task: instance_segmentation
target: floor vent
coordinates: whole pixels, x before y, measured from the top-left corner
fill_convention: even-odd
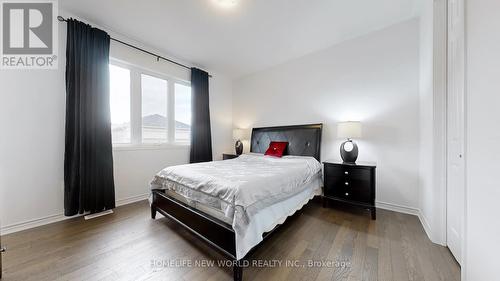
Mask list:
[[[85,220],[88,220],[102,216],[110,214],[113,214],[113,210],[107,210],[102,212],[101,212],[88,215],[86,215],[84,216]]]

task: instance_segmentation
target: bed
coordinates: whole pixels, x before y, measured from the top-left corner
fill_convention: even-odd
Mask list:
[[[272,233],[290,216],[299,210],[315,196],[321,194],[322,180],[320,158],[322,124],[256,128],[252,130],[250,153],[241,155],[235,159],[183,165],[168,167],[158,173],[151,183],[152,194],[151,199],[151,213],[153,220],[157,212],[179,223],[233,261],[234,280],[242,280],[242,268],[239,264]],[[271,141],[283,141],[288,142],[283,158],[263,156]]]

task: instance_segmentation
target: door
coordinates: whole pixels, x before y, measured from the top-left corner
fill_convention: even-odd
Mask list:
[[[462,256],[463,222],[465,207],[464,197],[465,195],[465,157],[464,153],[465,147],[465,61],[464,38],[464,23],[463,0],[448,0],[448,83],[447,106],[447,243],[448,247],[459,263],[461,263]]]

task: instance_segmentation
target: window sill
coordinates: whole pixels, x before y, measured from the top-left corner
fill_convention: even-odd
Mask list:
[[[114,144],[113,147],[113,151],[129,151],[150,150],[167,150],[186,149],[190,147],[190,143],[169,143],[165,144]]]

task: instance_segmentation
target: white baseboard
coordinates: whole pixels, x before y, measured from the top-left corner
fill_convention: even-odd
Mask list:
[[[409,207],[396,204],[389,203],[377,201],[376,203],[376,207],[382,209],[388,210],[401,213],[419,216],[420,212],[421,211],[417,208]]]
[[[422,212],[421,213],[420,211],[418,216],[421,223],[428,237],[433,243],[438,244],[444,246],[446,246],[446,241],[441,241],[441,239],[437,239],[434,234],[431,227],[427,220],[425,216]]]
[[[441,241],[440,239],[436,239],[434,235],[431,227],[426,218],[423,214],[420,209],[411,207],[403,206],[395,204],[383,202],[376,201],[376,207],[382,209],[388,210],[396,212],[408,214],[417,216],[426,234],[431,241],[432,242],[439,245],[446,246],[445,241]]]
[[[425,216],[420,212],[418,216],[421,223],[424,229],[424,230],[431,241],[434,240],[431,238],[432,236],[431,228]]]
[[[143,194],[126,198],[116,200],[116,207],[121,206],[133,203],[144,200],[148,199],[150,193],[147,193]]]
[[[84,214],[72,216],[73,217],[67,217],[63,215],[65,214],[55,214],[57,215],[53,215],[35,219],[22,222],[5,226],[3,226],[0,230],[1,235],[4,235],[13,233],[28,229],[53,223],[72,218],[76,217],[83,216]]]
[[[24,230],[33,228],[49,224],[72,218],[79,217],[86,215],[87,214],[79,214],[74,216],[68,217],[62,213],[35,219],[22,222],[5,226],[0,229],[0,235],[5,235],[17,232]],[[145,200],[149,197],[149,193],[144,194],[121,199],[116,200],[116,207],[121,206],[144,200]]]

